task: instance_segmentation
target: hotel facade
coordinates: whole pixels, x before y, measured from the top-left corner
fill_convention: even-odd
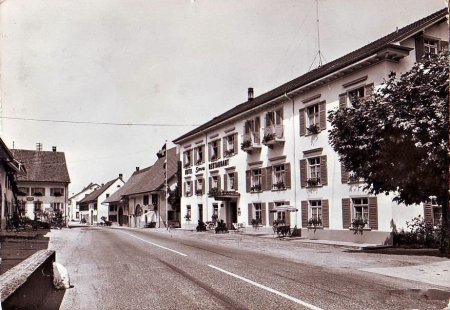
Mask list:
[[[392,201],[393,194],[373,196],[363,191],[361,181],[342,168],[337,154],[328,143],[330,124],[327,119],[328,112],[350,104],[359,98],[370,96],[391,72],[404,73],[429,53],[437,53],[441,50],[448,50],[448,37],[447,10],[445,9],[407,26],[255,98],[250,87],[247,101],[218,116],[175,140],[183,163],[182,176],[183,189],[181,201],[182,228],[195,228],[197,221],[223,220],[231,230],[234,222],[249,229],[271,230],[274,220],[281,220],[293,227],[301,228],[303,236],[318,239],[380,243],[390,243],[393,227],[406,229],[406,222],[420,214],[430,221],[438,221],[440,209],[430,201],[419,205],[403,205]],[[355,234],[352,224],[355,219],[362,219],[367,222],[362,233]],[[293,212],[286,211],[278,206],[290,206]]]

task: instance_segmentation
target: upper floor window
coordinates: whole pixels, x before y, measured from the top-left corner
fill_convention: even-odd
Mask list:
[[[214,189],[218,189],[219,176],[217,175],[215,175],[211,177],[211,188]]]
[[[232,134],[223,138],[224,150],[224,157],[228,157],[232,156],[237,153],[237,136],[236,134]]]
[[[19,196],[29,196],[30,194],[30,188],[26,187],[20,187],[18,188],[19,194]]]
[[[143,205],[149,205],[149,195],[144,195],[143,198]]]
[[[365,89],[364,87],[361,87],[357,88],[348,92],[348,97],[351,104],[352,104],[356,103],[359,99],[364,97],[365,95]]]
[[[53,196],[58,197],[63,196],[64,192],[64,188],[50,188],[50,196]]]
[[[438,52],[438,41],[427,39],[425,39],[424,42],[424,51],[425,55],[433,54],[437,54]]]
[[[262,177],[261,168],[257,169],[255,169],[251,170],[251,191],[255,192],[263,190],[262,189]]]
[[[285,166],[286,165],[283,164],[279,165],[273,166],[273,180],[272,185],[273,183],[272,189],[279,190],[285,189],[286,188],[285,171]]]
[[[227,180],[227,186],[226,190],[231,191],[232,191],[236,190],[235,177],[235,172],[231,172],[226,174]]]
[[[218,139],[209,143],[209,160],[214,161],[220,159],[220,140]]]
[[[200,178],[196,180],[196,195],[202,195],[203,193],[204,184],[204,180],[201,178]]]
[[[310,187],[327,185],[327,156],[325,155],[313,156],[313,154],[309,154],[310,157],[300,160],[300,169],[301,187]]]
[[[254,119],[250,119],[246,121],[245,120],[244,128],[244,132],[243,141],[241,142],[249,144],[248,146],[255,144],[258,145],[260,142],[260,117],[255,117]]]
[[[184,152],[184,167],[190,167],[192,164],[192,157],[191,159],[192,153],[191,155],[192,151],[193,150],[189,150]]]
[[[192,195],[192,181],[186,181],[185,184],[185,196],[188,197]]]
[[[204,163],[204,145],[202,145],[195,148],[195,154],[194,152],[195,162],[196,160],[195,164],[198,165]]]
[[[34,196],[45,196],[45,188],[31,188],[31,195]]]

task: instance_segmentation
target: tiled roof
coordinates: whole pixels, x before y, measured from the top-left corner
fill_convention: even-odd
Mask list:
[[[85,191],[90,189],[95,186],[99,186],[98,184],[91,182],[86,186],[79,192],[75,194],[73,194],[70,198],[69,196],[69,200],[78,195],[84,192]]]
[[[188,137],[196,134],[210,127],[220,123],[234,116],[238,115],[292,91],[316,80],[346,67],[378,52],[386,47],[390,44],[398,42],[416,33],[422,29],[444,18],[448,13],[447,7],[398,30],[387,35],[346,55],[326,64],[311,71],[266,93],[254,98],[253,100],[242,103],[187,133],[172,141],[177,143]]]
[[[85,203],[96,201],[99,196],[104,192],[119,178],[116,178],[106,183],[96,190],[92,192],[85,197],[81,200],[79,202],[80,204]]]
[[[165,157],[161,157],[152,166],[135,172],[133,174],[123,187],[106,199],[103,203],[119,202],[123,196],[127,196],[135,194],[147,193],[159,190],[165,183],[164,165]],[[167,167],[168,173],[168,180],[175,175],[177,171],[178,156],[175,147],[166,151],[168,163]]]
[[[123,186],[104,201],[101,203],[108,203],[117,202],[121,200],[123,196],[125,196],[127,191],[129,190],[137,184],[142,181],[146,172],[151,169],[151,166],[144,169],[139,170],[134,172],[131,176]]]
[[[25,165],[27,173],[24,175],[18,175],[18,181],[47,182],[53,182],[70,183],[70,179],[68,171],[64,152],[43,151],[27,150],[13,149],[11,151],[14,157],[23,164]]]

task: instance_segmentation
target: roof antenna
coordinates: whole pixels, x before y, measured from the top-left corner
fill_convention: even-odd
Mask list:
[[[309,72],[318,57],[318,67],[321,67],[323,63],[325,63],[327,62],[320,48],[320,36],[319,11],[319,7],[318,0],[316,0],[316,19],[317,31],[318,51],[313,60],[308,70]]]

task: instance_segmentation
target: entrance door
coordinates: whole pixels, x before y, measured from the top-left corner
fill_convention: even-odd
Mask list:
[[[203,206],[202,204],[198,204],[198,218],[202,223],[203,221]]]
[[[91,210],[90,215],[90,224],[93,225],[93,210]]]
[[[233,228],[232,223],[236,223],[238,222],[237,211],[237,203],[235,202],[230,202],[229,205],[229,223],[227,223],[227,224],[231,230],[232,226]]]
[[[118,222],[121,227],[123,224],[123,209],[121,206],[118,211]]]

